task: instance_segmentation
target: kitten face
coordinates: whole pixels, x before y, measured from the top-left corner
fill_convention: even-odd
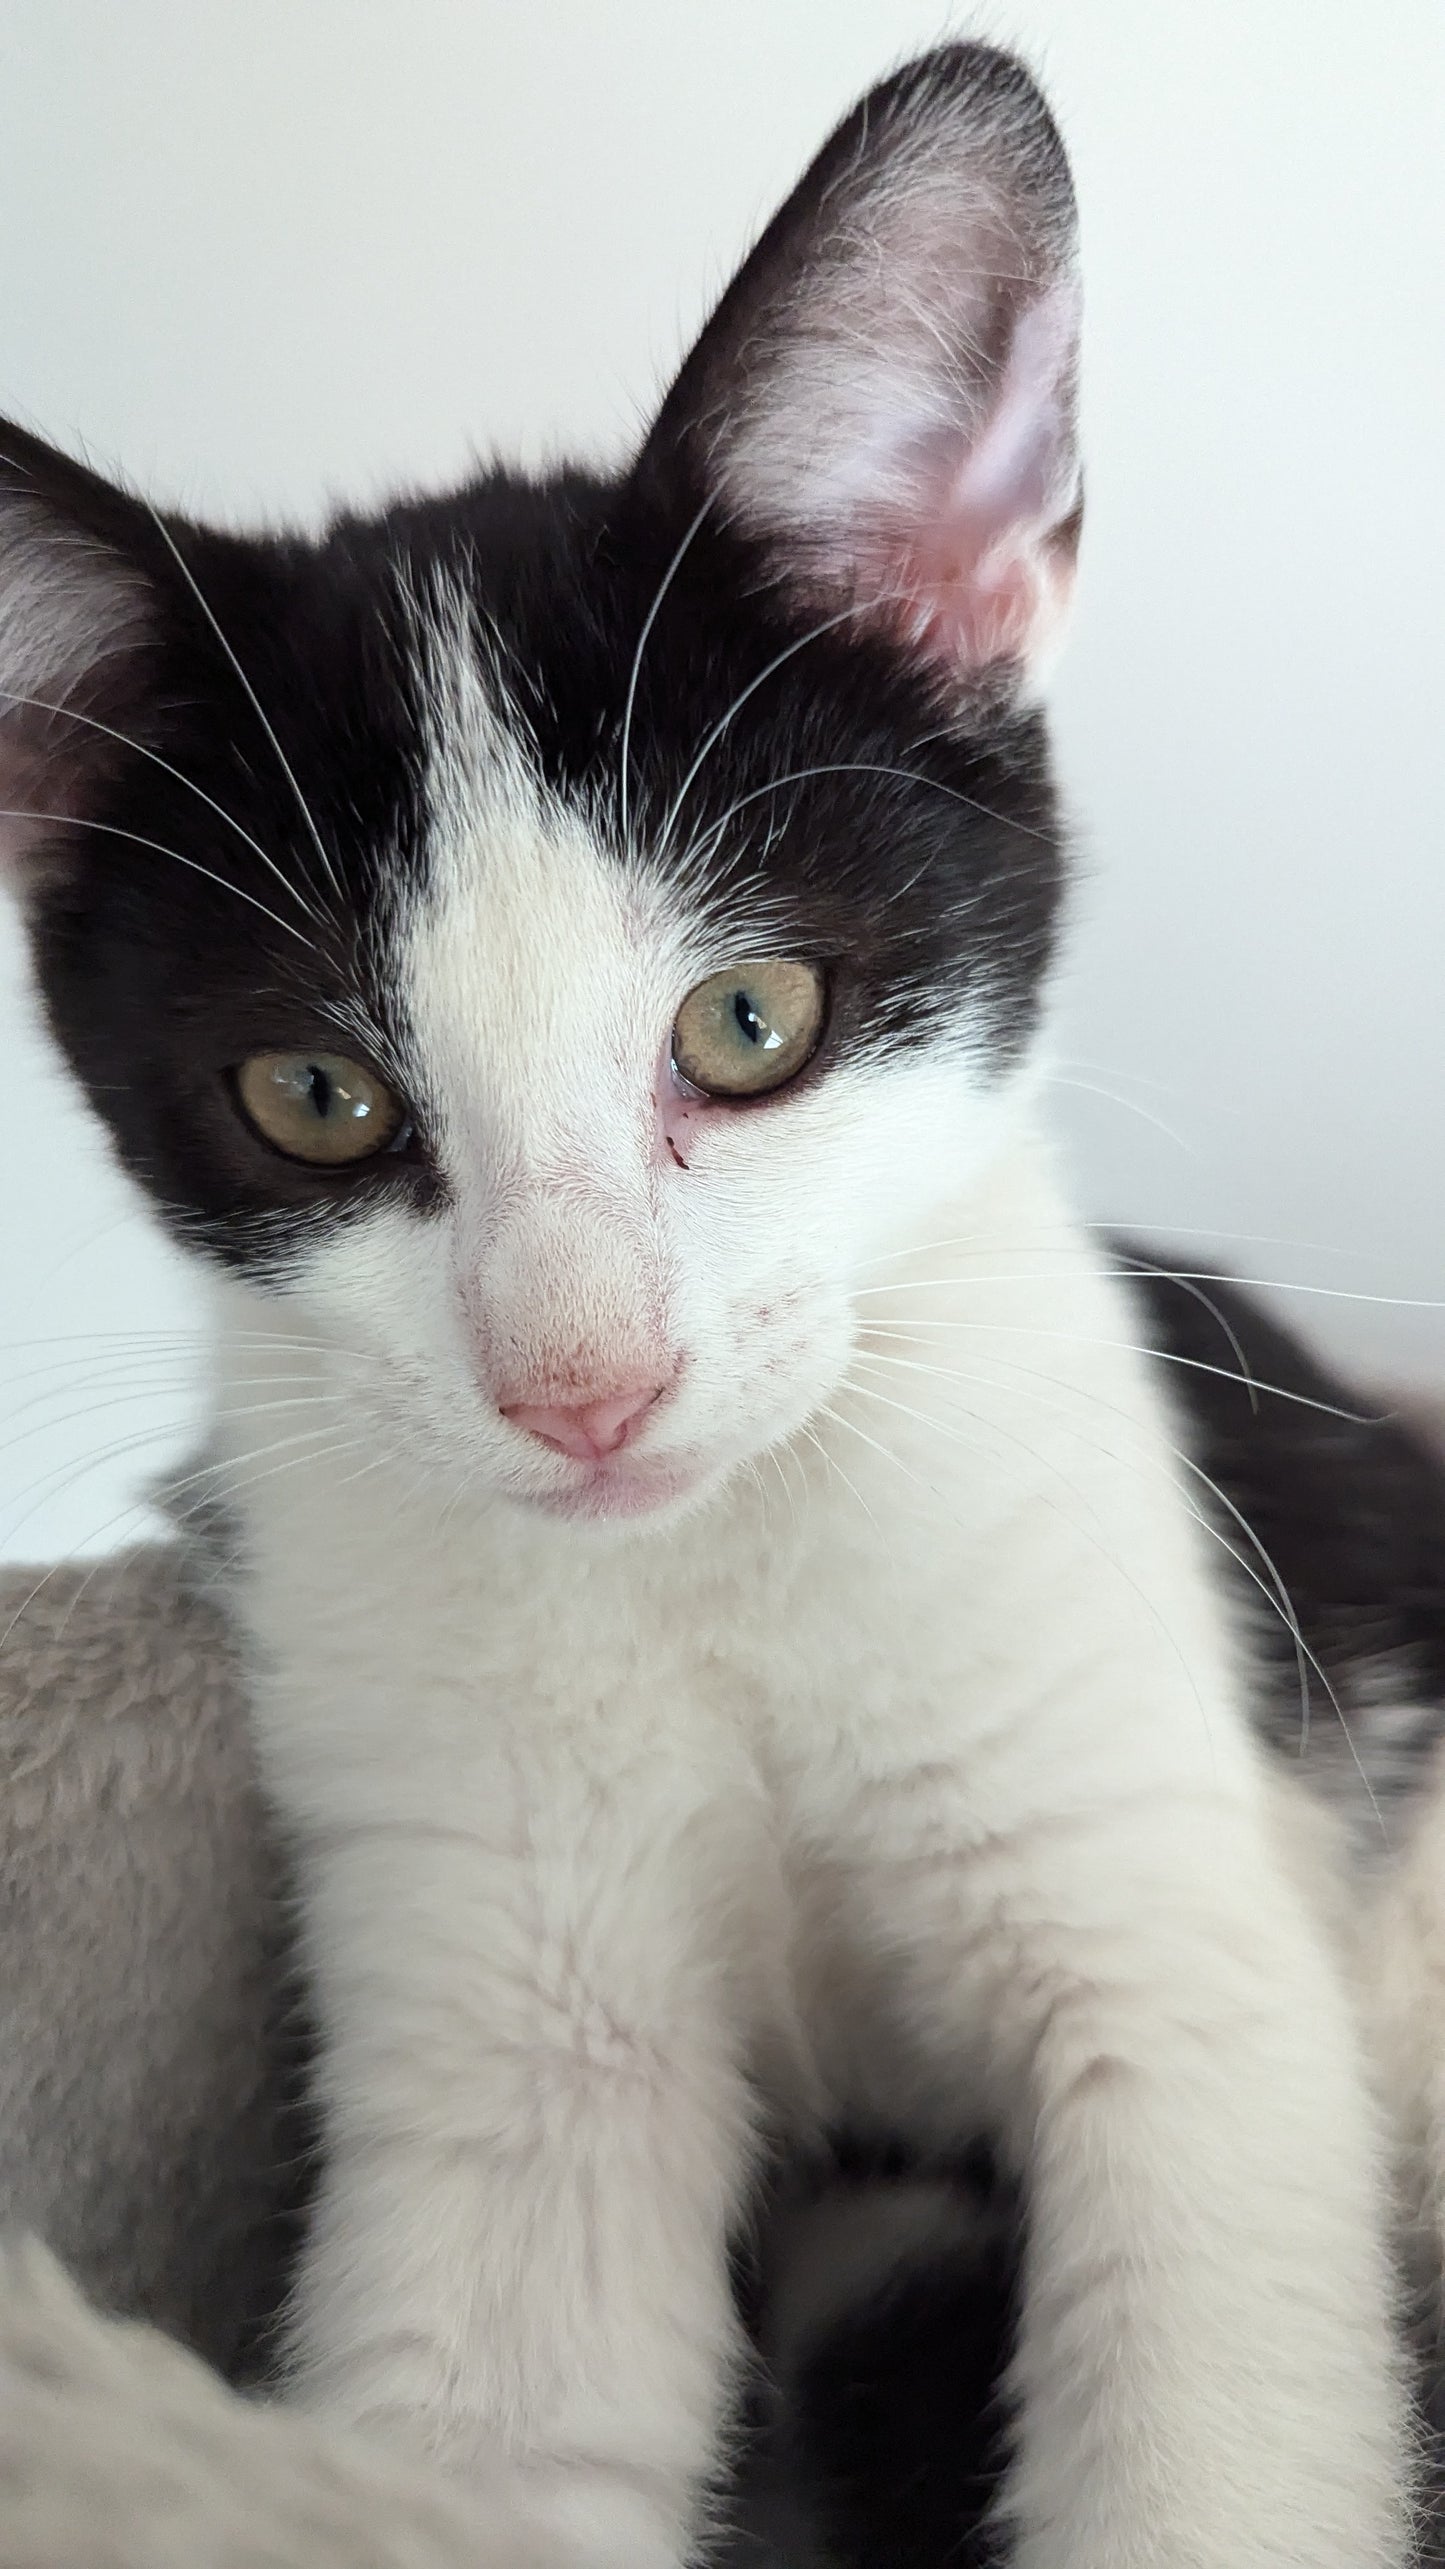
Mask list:
[[[453,498],[340,525],[318,544],[241,541],[160,519],[17,433],[0,484],[0,769],[45,1002],[62,1045],[163,1218],[243,1295],[263,1294],[334,1371],[353,1425],[424,1473],[575,1517],[628,1517],[685,1501],[802,1427],[839,1382],[869,1261],[927,1234],[1006,1128],[1049,950],[1060,860],[1040,725],[1023,696],[1075,532],[1067,179],[1044,108],[1016,65],[957,47],[889,83],[827,149],[726,298],[630,473],[528,485],[497,474]],[[793,1075],[766,1092],[710,1095],[677,1021],[711,975],[729,980],[717,1041],[774,1044]],[[323,1094],[376,1154],[316,1160],[275,1148]],[[767,986],[813,1018],[765,1025],[747,992]],[[834,442],[813,476],[793,471],[813,431]],[[832,385],[839,409],[831,433],[807,415]]]
[[[913,1235],[991,1146],[1002,1119],[1024,1011],[990,987],[983,944],[955,957],[955,987],[907,996],[905,936],[885,986],[875,931],[779,868],[761,888],[696,860],[711,833],[681,842],[674,858],[608,847],[582,795],[549,784],[506,702],[502,670],[486,668],[455,611],[426,637],[427,705],[421,791],[426,863],[396,924],[386,978],[395,995],[390,1044],[435,1184],[424,1203],[382,1179],[369,1208],[294,1244],[274,1277],[328,1338],[370,1361],[354,1367],[353,1401],[375,1401],[377,1432],[407,1457],[568,1515],[628,1515],[690,1496],[803,1424],[836,1385],[851,1344],[851,1289],[872,1257]],[[795,1080],[755,1101],[708,1100],[674,1066],[672,1032],[681,1002],[706,977],[770,952],[816,960],[828,975],[830,1019],[817,1054]],[[650,1396],[613,1453],[559,1453],[512,1412]],[[919,846],[869,863],[900,893]],[[830,857],[827,837],[808,850],[821,873]],[[753,745],[764,777],[780,752]]]

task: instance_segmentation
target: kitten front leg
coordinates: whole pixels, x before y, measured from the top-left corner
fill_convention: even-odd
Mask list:
[[[737,2353],[725,2239],[745,2183],[750,2144],[748,2099],[715,1976],[700,1960],[696,1937],[649,1908],[646,1883],[590,1890],[584,1915],[541,1917],[536,1874],[433,1829],[386,1843],[384,1887],[368,1840],[332,1852],[311,1896],[323,2015],[331,2020],[323,2070],[328,2169],[293,2319],[295,2390],[307,2407],[397,2445],[423,2448],[476,2491],[483,2528],[489,2502],[522,2520],[555,2569],[678,2569],[698,2517]]]
[[[992,2098],[1028,2195],[1028,2244],[1017,2356],[1015,2461],[1004,2505],[1015,2569],[1395,2569],[1409,2557],[1407,2412],[1393,2322],[1384,2168],[1349,2012],[1323,1939],[1272,1861],[1257,1814],[1200,1798],[1141,1797],[1123,1813],[1054,1818],[1031,1846],[1027,1828],[958,1857],[883,1866],[868,1886],[875,1933],[886,1921],[891,2009],[913,2057],[919,2122],[935,2140],[984,2093]]]

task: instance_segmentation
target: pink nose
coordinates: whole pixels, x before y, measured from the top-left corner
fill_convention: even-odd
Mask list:
[[[603,1398],[564,1403],[502,1403],[502,1414],[516,1426],[557,1450],[583,1462],[599,1460],[621,1449],[667,1387],[654,1379]]]

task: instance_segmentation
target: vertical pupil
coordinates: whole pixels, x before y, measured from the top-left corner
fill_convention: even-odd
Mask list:
[[[332,1090],[331,1083],[326,1073],[319,1065],[311,1064],[308,1068],[308,1082],[307,1091],[309,1100],[318,1119],[324,1120],[332,1103]]]
[[[746,990],[740,988],[734,995],[733,1012],[740,1031],[748,1042],[755,1045],[760,1042],[763,1034],[763,1023]]]

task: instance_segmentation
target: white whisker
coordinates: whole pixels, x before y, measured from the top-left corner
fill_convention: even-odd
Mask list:
[[[1307,1282],[1208,1269],[1200,1270],[1176,1269],[1143,1257],[1130,1263],[1080,1270],[1094,1281],[1146,1282],[1157,1276],[1161,1281],[1237,1287],[1250,1292],[1294,1294],[1401,1310],[1445,1311],[1445,1299],[1377,1294]],[[1060,1280],[1067,1270],[1035,1267],[939,1278],[928,1276],[853,1288],[855,1295],[1034,1283]],[[980,1243],[973,1233],[907,1246],[863,1261],[859,1272],[867,1273],[881,1264],[921,1259],[948,1249],[975,1249],[980,1255],[997,1256],[997,1243]],[[1049,1234],[1066,1254],[1074,1236],[1061,1226]],[[1303,1244],[1270,1242],[1265,1244],[1289,1247]],[[1219,1234],[1225,1240],[1237,1235]]]
[[[345,894],[301,787],[255,690],[162,516],[148,503],[151,516],[252,707],[293,794],[333,892],[344,903]]]
[[[101,734],[163,771],[204,804],[252,851],[315,926],[324,927],[325,922],[258,840],[220,803],[190,777],[143,742],[74,707],[0,688],[0,695],[6,702],[71,722]]]
[[[9,807],[0,811],[0,818],[37,821],[100,831],[169,857],[183,867],[200,875],[255,909],[284,933],[296,939],[309,954],[313,944],[294,924],[283,919],[259,898],[202,863],[163,843],[116,825],[75,815]]]
[[[1333,1711],[1381,1832],[1388,1839],[1388,1831],[1333,1683],[1302,1630],[1285,1581],[1261,1537],[1240,1508],[1196,1460],[1166,1438],[1165,1451],[1208,1489],[1238,1528],[1268,1574],[1268,1583],[1190,1501],[1188,1494],[1166,1473],[1169,1484],[1184,1500],[1192,1519],[1224,1547],[1266,1598],[1290,1637],[1299,1672],[1301,1701],[1301,1755],[1307,1749],[1310,1723],[1309,1672],[1315,1675]],[[1132,1427],[1130,1416],[1102,1395],[1077,1385],[1057,1386],[1049,1377],[1001,1355],[996,1361],[1047,1386],[1042,1392],[986,1383],[983,1378],[876,1353],[862,1359],[1006,1393],[1006,1397],[1031,1397],[1044,1402],[1065,1389]],[[1109,1448],[1096,1448],[1110,1459],[1141,1471],[1158,1468],[1144,1452],[1122,1459]],[[906,1412],[925,1424],[937,1424],[926,1412]]]
[[[835,1474],[856,1501],[871,1524],[877,1529],[877,1519],[856,1484],[844,1469],[838,1459],[808,1426],[804,1425],[800,1432],[822,1457],[826,1469]],[[824,1415],[833,1416],[833,1412],[825,1411]],[[847,1423],[835,1419],[835,1423]]]
[[[1152,1110],[1098,1082],[1055,1070],[1048,1073],[1049,1083],[1055,1087],[1068,1089],[1106,1101],[1135,1116],[1177,1146],[1187,1156],[1197,1161],[1200,1155],[1196,1146],[1181,1132]]]
[[[765,682],[803,649],[858,615],[861,609],[852,603],[811,628],[778,652],[737,694],[723,715],[711,726],[686,773],[668,811],[658,843],[659,857],[669,849],[672,833],[688,793],[709,756],[744,706]]]
[[[746,792],[734,801],[709,831],[708,844],[714,843],[738,814],[761,799],[819,778],[841,775],[863,775],[903,782],[938,793],[979,816],[996,822],[1046,844],[1048,835],[997,811],[949,784],[922,771],[882,762],[844,760],[819,763],[788,772]]]
[[[1032,1323],[948,1317],[902,1319],[896,1323],[872,1322],[864,1325],[896,1335],[936,1330],[962,1331],[989,1336],[1029,1336],[1044,1341],[1139,1356],[1151,1362],[1170,1364],[1240,1385],[1252,1396],[1263,1394],[1352,1425],[1379,1425],[1379,1413],[1359,1413],[1262,1379],[1247,1370],[1243,1373],[1149,1344],[1098,1338],[1087,1334],[1042,1328]]]
[[[1194,1672],[1178,1640],[1165,1621],[1158,1607],[1102,1539],[1102,1530],[1095,1535],[1075,1519],[1069,1520],[1073,1530],[1082,1536],[1132,1592],[1175,1657],[1193,1697],[1207,1735],[1212,1733],[1208,1713]],[[1057,1464],[1036,1452],[1024,1439],[1003,1428],[995,1419],[981,1420],[975,1411],[965,1410],[964,1415],[975,1425],[1002,1434],[1030,1456],[1035,1465],[1060,1482],[1098,1524],[1097,1512]],[[846,1386],[857,1395],[872,1399],[923,1426],[931,1428],[948,1438],[951,1432],[946,1423],[853,1381]],[[1040,1502],[1059,1514],[1056,1504],[1040,1491]],[[902,1467],[899,1458],[880,1445],[878,1451]],[[973,1442],[952,1431],[958,1441],[967,1445]],[[825,1413],[836,1417],[839,1424],[850,1424],[837,1413]]]
[[[712,504],[710,495],[694,516],[661,579],[641,628],[630,669],[625,701],[619,756],[620,838],[626,848],[629,824],[629,752],[636,693],[645,650],[658,614],[675,577]]]

